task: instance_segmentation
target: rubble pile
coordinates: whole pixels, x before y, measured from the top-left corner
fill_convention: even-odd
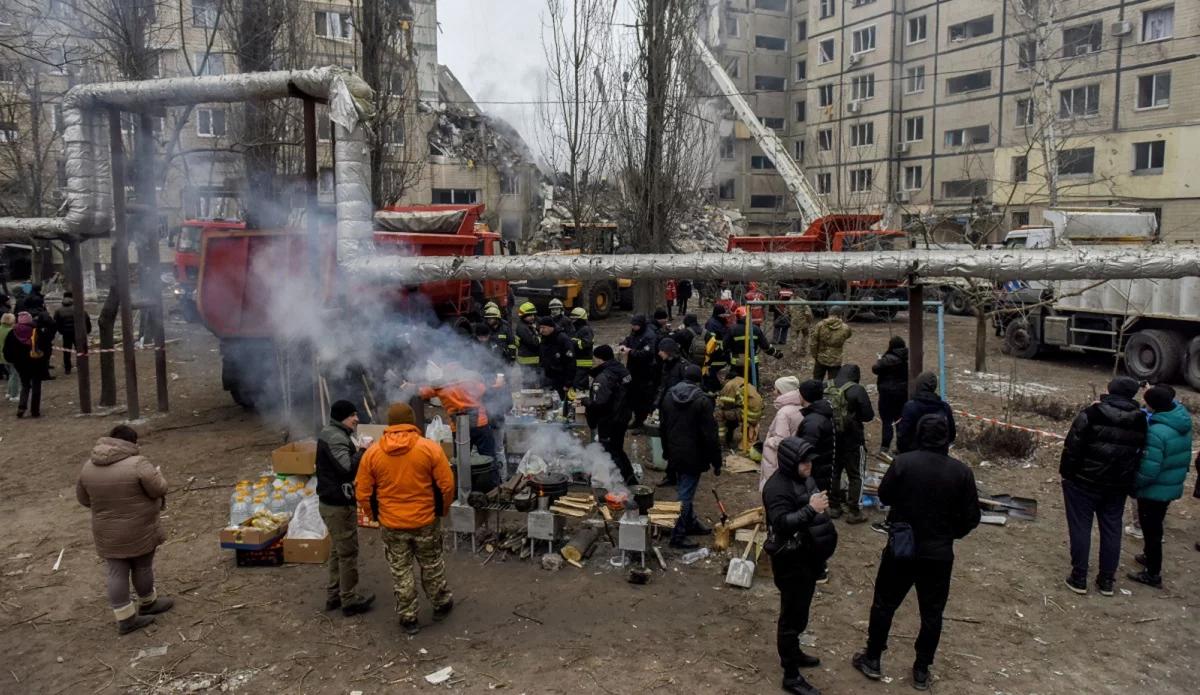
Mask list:
[[[471,110],[446,106],[436,112],[435,123],[428,136],[432,152],[437,155],[492,164],[503,171],[533,160],[520,141],[509,136],[512,130],[508,124]]]

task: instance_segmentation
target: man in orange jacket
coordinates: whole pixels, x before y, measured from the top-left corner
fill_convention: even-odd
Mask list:
[[[470,430],[470,444],[481,455],[493,458],[496,456],[496,445],[484,402],[487,387],[479,375],[469,372],[458,372],[457,376],[445,379],[441,385],[420,387],[419,394],[423,401],[438,397],[450,418],[451,430],[457,429],[456,416],[464,412],[472,414]],[[455,372],[452,364],[447,373]]]
[[[418,598],[413,567],[414,558],[420,569],[423,588],[433,605],[433,620],[440,621],[449,614],[453,606],[453,598],[447,584],[442,549],[441,516],[445,515],[455,495],[455,481],[448,459],[439,444],[423,437],[416,425],[412,408],[403,402],[390,405],[387,415],[388,426],[378,441],[370,447],[362,457],[356,478],[356,496],[361,508],[370,508],[372,496],[376,498],[385,554],[392,576],[400,626],[410,635],[418,633]]]

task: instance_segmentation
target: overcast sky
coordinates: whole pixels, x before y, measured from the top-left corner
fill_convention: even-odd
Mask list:
[[[545,5],[544,0],[438,0],[439,41],[439,61],[451,69],[484,111],[502,117],[518,129],[535,152],[540,151],[537,135],[539,124],[538,105],[531,103],[494,103],[499,102],[535,102],[543,92],[547,65],[541,42],[541,15]]]

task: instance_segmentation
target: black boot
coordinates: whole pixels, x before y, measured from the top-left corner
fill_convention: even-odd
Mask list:
[[[800,655],[795,664],[800,668],[813,668],[817,667],[821,664],[821,660],[817,657],[806,653],[801,650]]]
[[[930,689],[931,677],[927,665],[919,664],[914,664],[912,671],[912,687],[917,690],[924,691]]]
[[[820,691],[809,683],[804,677],[797,673],[793,674],[786,674],[782,682],[782,689],[786,692],[796,695],[820,695]]]
[[[852,665],[865,676],[869,679],[874,680],[880,680],[882,676],[880,669],[880,660],[877,658],[872,658],[864,651],[855,654],[852,659]]]
[[[155,622],[154,617],[146,615],[135,615],[119,621],[117,625],[119,634],[125,635],[147,626]]]
[[[174,604],[174,599],[167,597],[157,597],[147,604],[139,605],[138,612],[142,615],[154,615],[164,613],[170,610]]]

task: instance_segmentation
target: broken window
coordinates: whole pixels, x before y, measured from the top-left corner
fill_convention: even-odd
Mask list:
[[[783,207],[783,195],[750,195],[750,207],[757,209],[779,209]]]
[[[520,195],[520,178],[516,172],[500,170],[499,174],[500,186],[500,195]]]
[[[1033,103],[1030,98],[1023,98],[1016,101],[1017,111],[1016,122],[1018,127],[1025,127],[1033,125],[1035,116],[1035,111]]]
[[[796,81],[803,81],[807,79],[807,65],[806,60],[798,60],[796,63]]]
[[[738,56],[730,56],[725,63],[725,71],[730,77],[735,79],[740,78],[740,61]]]
[[[986,196],[988,191],[988,182],[985,180],[952,180],[942,182],[942,196],[948,198],[980,198]]]
[[[987,70],[959,76],[947,78],[946,85],[948,95],[954,95],[974,91],[987,89],[991,87],[991,70]]]
[[[818,131],[818,147],[819,151],[831,151],[833,148],[833,131],[830,129],[825,129]]]
[[[871,190],[873,182],[873,170],[869,169],[856,169],[850,171],[850,192],[867,192]]]
[[[203,137],[223,137],[226,133],[226,127],[225,110],[222,108],[199,108],[196,110],[197,122],[197,135]]]
[[[944,134],[944,142],[945,146],[950,147],[967,146],[979,144],[987,144],[990,140],[990,127],[986,125],[973,127],[947,130]]]
[[[818,194],[827,195],[831,193],[832,189],[832,174],[827,172],[817,173],[817,190]]]
[[[857,30],[852,33],[852,53],[857,54],[875,50],[876,46],[876,27],[873,25]]]
[[[19,132],[16,123],[11,121],[0,122],[0,142],[16,142],[19,138]]]
[[[1059,119],[1065,119],[1097,115],[1099,111],[1100,84],[1093,84],[1064,90],[1060,90],[1060,102]]]
[[[818,87],[818,91],[819,105],[823,107],[832,106],[834,98],[833,93],[833,84],[825,84]]]
[[[1139,76],[1138,81],[1137,108],[1144,109],[1168,106],[1170,102],[1171,82],[1171,72],[1164,72],[1155,74]]]
[[[910,94],[919,93],[925,91],[925,79],[926,69],[924,65],[919,65],[907,68],[906,73],[905,93]]]
[[[1028,157],[1024,155],[1012,157],[1012,179],[1015,184],[1028,181]]]
[[[1060,175],[1091,175],[1094,170],[1094,148],[1077,148],[1058,151],[1057,157],[1057,170]]]
[[[758,75],[755,78],[755,89],[759,91],[783,91],[785,88],[785,78],[776,76]]]
[[[803,20],[797,22],[796,40],[799,41],[805,40],[807,37],[807,22]]]
[[[786,39],[777,37],[762,35],[755,35],[755,44],[756,48],[767,50],[781,51],[786,50],[787,44]]]
[[[1072,57],[1100,51],[1101,47],[1102,27],[1102,22],[1094,22],[1089,24],[1063,30],[1063,57]]]
[[[432,198],[431,202],[435,204],[477,204],[478,192],[476,189],[440,189],[436,188],[432,190]]]
[[[781,130],[785,128],[785,121],[783,118],[773,117],[761,117],[760,121],[765,127],[777,130]]]
[[[719,146],[719,155],[722,160],[731,160],[735,158],[735,145],[733,137],[722,137]]]
[[[314,13],[315,19],[315,35],[331,39],[347,41],[353,39],[353,18],[351,14],[328,11],[318,11]]]
[[[763,155],[751,155],[750,168],[753,170],[773,170],[777,168],[774,163],[770,158]]]
[[[1035,66],[1037,59],[1037,45],[1035,41],[1030,40],[1028,41],[1023,41],[1018,44],[1018,70],[1030,70]]]
[[[806,101],[797,101],[795,104],[795,109],[796,121],[801,123],[806,120]]]
[[[835,40],[831,38],[820,41],[818,45],[818,62],[823,65],[834,61],[835,55]]]
[[[992,33],[994,29],[993,17],[990,15],[949,26],[948,36],[951,42],[959,42],[987,35]]]
[[[721,200],[734,200],[736,191],[736,183],[734,178],[728,178],[720,181],[718,187],[718,198]]]
[[[865,123],[853,124],[851,127],[851,147],[860,147],[874,144],[874,130],[872,121]]]
[[[923,186],[923,166],[906,166],[904,169],[904,186],[905,190],[920,190]]]
[[[210,28],[216,27],[219,14],[219,6],[220,0],[192,0],[192,26]]]

